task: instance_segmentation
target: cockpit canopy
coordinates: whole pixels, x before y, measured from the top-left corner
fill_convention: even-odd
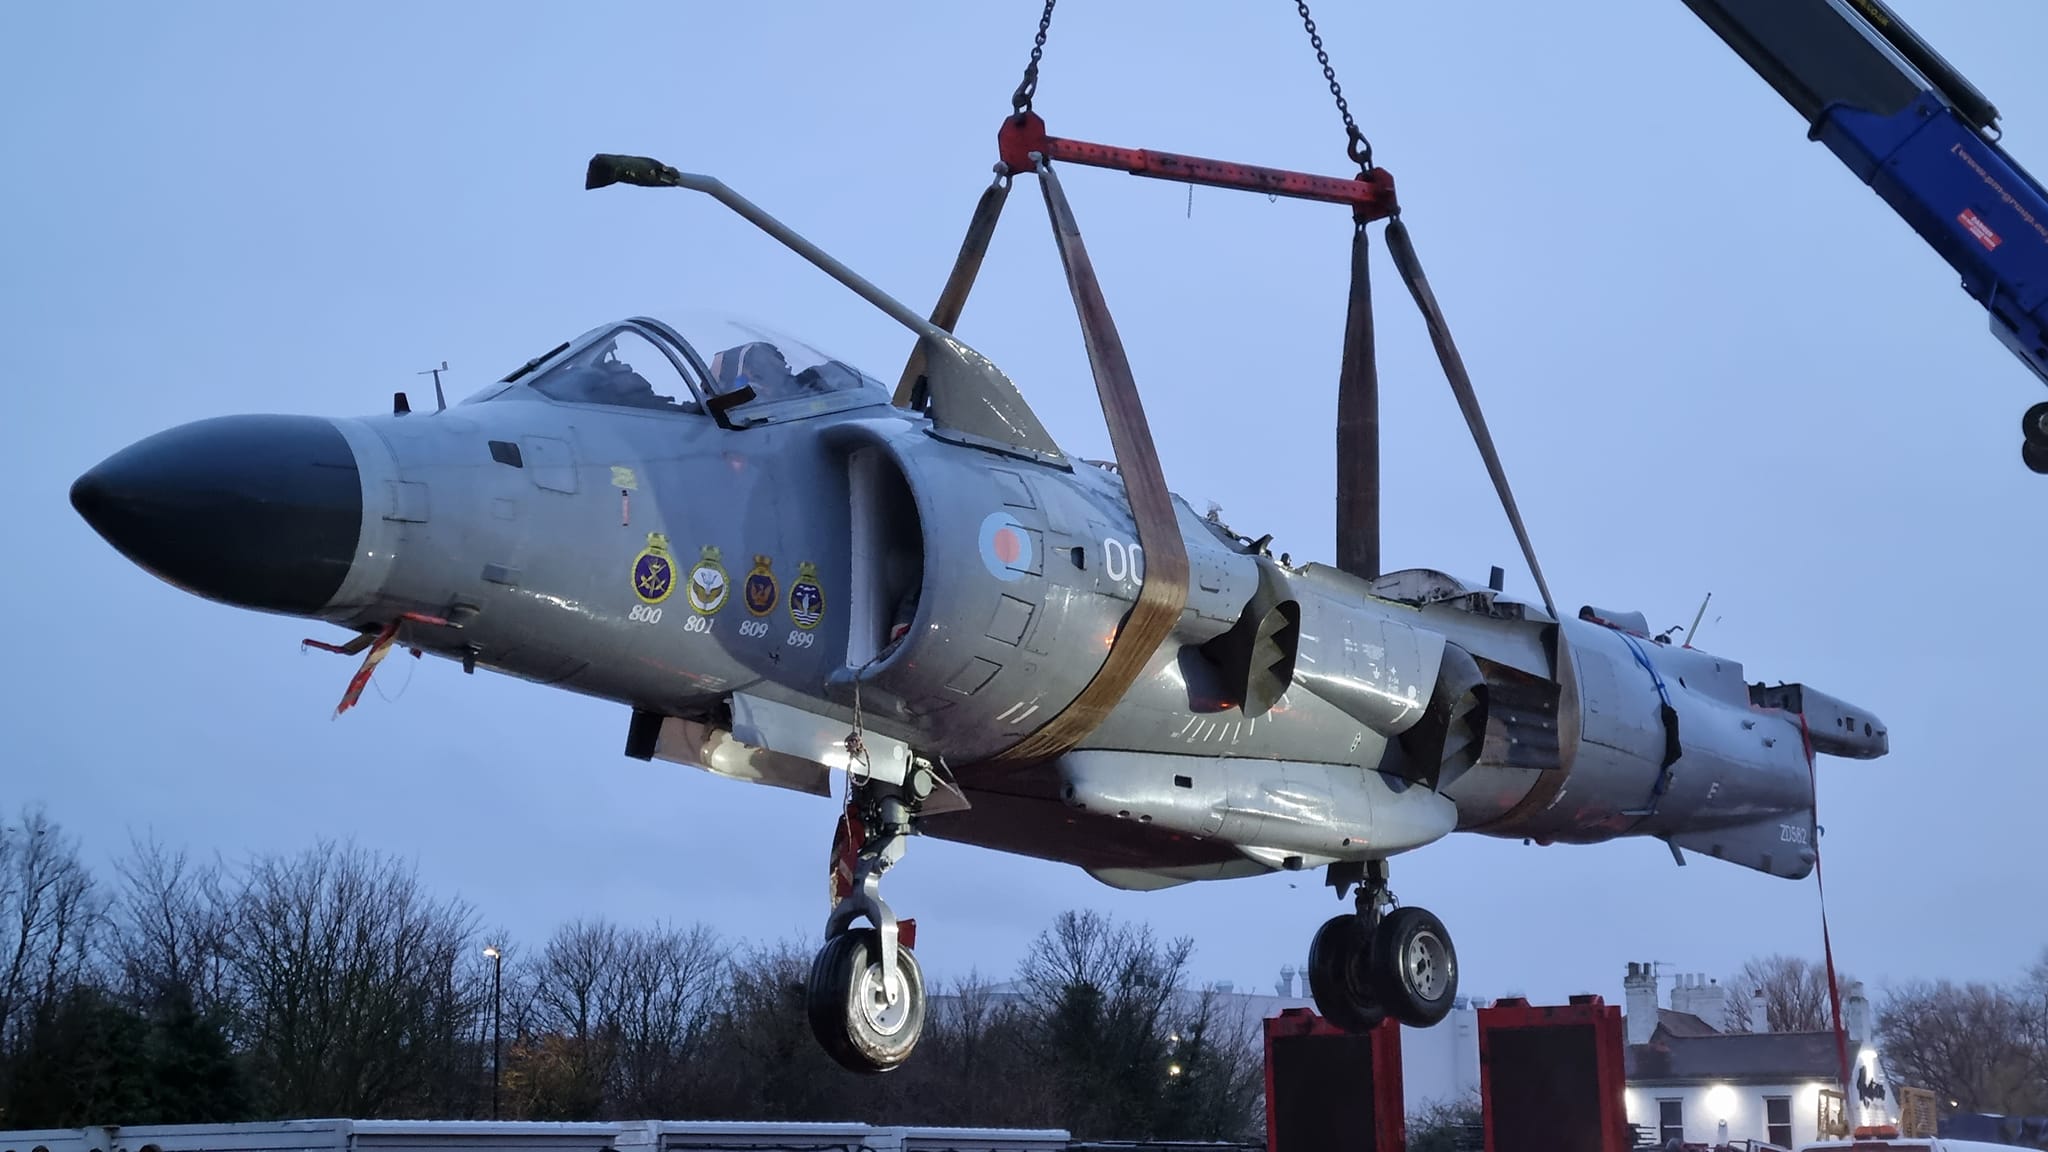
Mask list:
[[[559,402],[677,412],[718,411],[727,423],[741,427],[890,402],[890,392],[879,380],[801,341],[733,318],[692,314],[674,325],[645,316],[601,326],[528,362],[490,390],[466,402],[481,402],[510,397],[527,390]]]

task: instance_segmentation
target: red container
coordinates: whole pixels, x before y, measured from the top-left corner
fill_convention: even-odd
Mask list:
[[[1486,1152],[1625,1152],[1634,1144],[1626,1116],[1622,1013],[1619,1007],[1605,1005],[1599,996],[1573,996],[1568,1006],[1532,1007],[1523,999],[1504,999],[1476,1012]]]
[[[1405,1123],[1399,1024],[1389,1020],[1364,1035],[1344,1032],[1306,1008],[1288,1009],[1265,1024],[1265,1075],[1268,1152],[1405,1152]]]

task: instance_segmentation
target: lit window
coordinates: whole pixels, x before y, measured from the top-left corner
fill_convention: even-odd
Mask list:
[[[1789,1096],[1772,1096],[1764,1098],[1766,1117],[1767,1139],[1770,1143],[1786,1148],[1791,1147],[1793,1141],[1792,1130],[1792,1102]]]
[[[1659,1128],[1658,1141],[1661,1146],[1675,1139],[1682,1142],[1684,1137],[1683,1124],[1683,1101],[1679,1099],[1660,1099],[1659,1103]]]

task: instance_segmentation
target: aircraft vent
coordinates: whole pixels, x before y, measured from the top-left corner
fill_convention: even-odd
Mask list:
[[[1420,781],[1436,789],[1450,784],[1478,761],[1484,745],[1488,717],[1485,680],[1474,658],[1459,645],[1447,643],[1428,709],[1420,722],[1400,738]]]
[[[1292,684],[1297,659],[1301,611],[1295,599],[1281,599],[1265,579],[1234,627],[1202,645],[1202,653],[1222,672],[1225,688],[1235,696],[1244,716],[1255,719],[1266,714]]]

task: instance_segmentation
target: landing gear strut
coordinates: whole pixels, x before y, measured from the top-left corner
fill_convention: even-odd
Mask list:
[[[1438,918],[1423,908],[1397,906],[1387,885],[1388,870],[1385,860],[1330,865],[1328,881],[1341,898],[1355,885],[1355,912],[1332,917],[1317,933],[1311,947],[1307,979],[1319,1014],[1347,1032],[1367,1032],[1388,1017],[1417,1028],[1440,1023],[1455,1000],[1458,978],[1455,953],[1448,933]]]
[[[826,943],[814,959],[806,986],[806,1008],[811,1028],[822,1047],[841,1065],[858,1073],[883,1073],[900,1066],[918,1043],[926,1013],[926,996],[921,970],[910,946],[914,939],[914,922],[900,923],[878,892],[881,875],[903,856],[916,814],[937,783],[928,765],[916,760],[900,785],[871,779],[852,784],[834,852],[833,905],[826,927]]]

